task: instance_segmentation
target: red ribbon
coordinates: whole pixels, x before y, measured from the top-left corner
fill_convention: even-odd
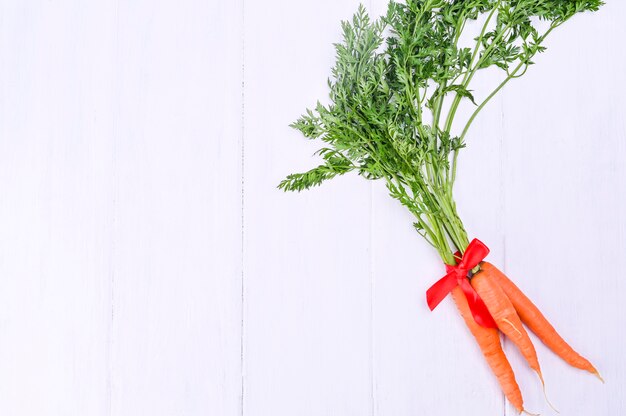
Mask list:
[[[426,293],[427,301],[429,307],[432,311],[457,285],[460,286],[467,299],[469,307],[475,321],[480,325],[487,328],[497,328],[496,324],[483,301],[471,285],[467,276],[469,271],[478,265],[489,253],[488,247],[477,238],[471,241],[461,259],[456,266],[446,265],[446,275],[430,287]],[[461,253],[456,253],[455,257],[459,258]]]

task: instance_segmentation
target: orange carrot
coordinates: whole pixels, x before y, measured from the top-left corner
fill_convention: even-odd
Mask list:
[[[463,291],[457,286],[452,291],[453,298],[467,326],[477,341],[486,360],[492,371],[497,378],[502,390],[509,401],[519,412],[524,412],[522,395],[518,385],[515,379],[514,373],[502,349],[498,332],[495,328],[486,328],[479,325],[474,320]]]
[[[543,379],[536,352],[534,347],[514,307],[503,290],[497,283],[494,277],[494,267],[488,263],[481,263],[481,269],[471,280],[471,284],[482,299],[495,321],[498,327],[518,348],[532,369],[536,371],[540,378],[543,385]]]
[[[550,323],[528,297],[503,273],[490,263],[488,267],[492,269],[492,276],[511,301],[521,320],[529,329],[539,337],[544,344],[571,366],[588,371],[601,379],[598,372],[590,362],[579,354],[561,337]]]

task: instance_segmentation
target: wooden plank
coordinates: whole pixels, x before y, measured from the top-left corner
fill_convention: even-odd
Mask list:
[[[359,2],[322,0],[314,3],[273,0],[264,2],[247,2],[245,9],[245,102],[244,269],[245,303],[244,358],[244,415],[365,415],[371,412],[371,387],[369,237],[370,194],[368,183],[357,177],[339,178],[321,187],[302,194],[284,194],[275,187],[289,173],[310,168],[319,163],[311,155],[320,145],[309,142],[287,126],[307,108],[327,96],[326,78],[334,61],[333,43],[340,40],[339,20],[350,18]]]
[[[118,12],[115,102],[116,176],[113,322],[112,415],[237,415],[241,413],[241,118],[242,2],[200,1],[166,2],[140,1],[120,4]]]
[[[24,1],[0,4],[0,258],[0,413],[7,415],[108,415],[108,386],[110,303],[110,269],[113,183],[111,178],[112,158],[112,122],[109,110],[114,37],[110,30],[114,17],[114,7],[106,3]]]
[[[511,85],[505,95],[505,199],[506,271],[535,302],[572,346],[595,363],[608,382],[604,386],[593,377],[568,366],[535,339],[549,397],[562,414],[623,414],[626,409],[622,387],[626,381],[626,363],[620,358],[625,339],[621,329],[626,325],[626,310],[620,296],[626,291],[620,265],[626,258],[626,223],[624,190],[626,186],[626,131],[623,119],[626,103],[624,99],[626,62],[610,40],[626,38],[626,30],[622,23],[626,8],[622,2],[609,2],[600,12],[576,17],[553,34],[548,42],[549,51],[540,57],[524,78]],[[539,383],[516,352],[509,348],[530,411],[548,412]],[[511,408],[507,414],[516,414]]]
[[[413,230],[411,214],[388,196],[383,184],[377,184],[374,188],[373,228],[374,320],[375,382],[378,414],[415,414],[419,413],[436,415],[459,414],[502,414],[502,396],[496,380],[482,357],[474,339],[465,326],[451,299],[446,299],[434,312],[430,312],[425,301],[425,291],[446,272],[441,260],[434,249]],[[466,225],[470,238],[477,237],[486,243],[493,252],[488,259],[498,265],[502,257],[502,239],[499,233],[500,212],[499,189],[499,157],[500,115],[497,104],[477,121],[468,140],[468,148],[463,150],[460,161],[456,197],[460,214]],[[450,399],[450,391],[455,391],[454,400]]]
[[[396,201],[391,199],[382,183],[375,183],[373,195],[373,246],[374,374],[376,415],[405,414],[447,415],[454,414],[503,414],[503,398],[496,380],[481,355],[478,346],[464,324],[451,299],[447,299],[433,312],[429,312],[425,299],[425,291],[445,273],[442,262],[435,250],[414,231],[412,215]],[[489,259],[497,264],[502,258],[500,179],[500,155],[501,117],[499,101],[494,101],[476,121],[467,138],[468,147],[461,152],[457,184],[455,190],[460,215],[466,225],[470,238],[478,237],[488,245],[492,252]],[[492,73],[477,75],[473,89],[478,96],[493,84]],[[468,119],[471,110],[470,106],[461,106],[456,120]],[[385,8],[380,0],[376,6],[380,14]],[[469,33],[479,25],[468,25]]]

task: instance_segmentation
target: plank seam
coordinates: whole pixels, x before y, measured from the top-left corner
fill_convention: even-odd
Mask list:
[[[241,387],[240,394],[240,415],[244,416],[245,412],[245,333],[246,329],[245,322],[245,281],[244,270],[245,248],[245,185],[245,88],[245,0],[241,0],[241,97],[241,129],[240,133],[241,137],[241,168],[240,172],[241,178],[241,253],[241,264],[240,262],[241,272],[240,276],[241,282],[241,306],[240,313],[241,317],[240,330],[240,371],[241,375],[240,380]]]
[[[116,240],[118,223],[117,212],[118,196],[117,198],[118,187],[117,140],[117,120],[114,115],[112,128],[113,134],[111,154],[112,172],[111,229],[109,260],[110,274],[109,302],[110,308],[110,320],[108,324],[107,345],[107,358],[106,403],[109,416],[113,416],[113,402],[114,354],[115,338],[114,334],[115,322],[115,285],[116,259],[117,247]],[[114,46],[117,53],[119,44],[119,1],[115,1],[115,19]]]
[[[376,416],[376,370],[375,361],[376,357],[375,326],[375,286],[373,233],[374,225],[374,210],[373,183],[369,182],[369,239],[368,243],[369,247],[369,263],[370,285],[370,373],[371,382],[370,389],[370,411],[372,416]],[[371,15],[373,9],[373,0],[369,0],[368,4]]]
[[[505,155],[505,130],[506,126],[505,122],[504,99],[502,95],[500,98],[500,123],[499,156],[499,177],[499,211],[501,232],[502,258],[502,270],[505,274],[507,270],[506,263],[507,259],[506,240],[506,219],[505,210],[506,206],[504,161]],[[502,392],[503,415],[508,416],[509,414],[506,398]],[[503,335],[502,339],[503,349],[506,350],[507,343],[506,339]]]
[[[371,415],[374,416],[377,414],[376,407],[376,370],[375,361],[376,357],[375,326],[375,285],[373,233],[374,213],[373,184],[370,181],[369,188],[369,197],[370,201],[369,212],[369,239],[368,243],[369,247],[369,263],[370,285],[370,357],[371,399]]]

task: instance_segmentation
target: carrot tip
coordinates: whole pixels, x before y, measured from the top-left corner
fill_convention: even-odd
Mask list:
[[[547,403],[550,407],[552,410],[558,414],[560,414],[560,412],[550,401],[547,395],[546,391],[545,384],[543,384],[543,389],[544,397]],[[542,383],[543,383],[543,379],[542,378]]]
[[[537,370],[535,370],[540,379],[542,386],[544,396],[545,400],[549,406],[554,412],[559,413],[560,413],[558,409],[551,403],[547,395],[545,382],[542,375],[541,371]]]
[[[602,377],[597,370],[594,369],[594,372],[592,374],[596,376],[603,384],[605,384],[605,380]]]
[[[545,395],[545,382],[543,378],[542,374],[540,370],[535,370],[535,371],[540,379],[544,392]]]
[[[540,414],[539,413],[535,414],[536,413],[531,413],[527,411],[524,409],[522,409],[520,413],[520,414],[523,413],[530,416],[540,416]]]

